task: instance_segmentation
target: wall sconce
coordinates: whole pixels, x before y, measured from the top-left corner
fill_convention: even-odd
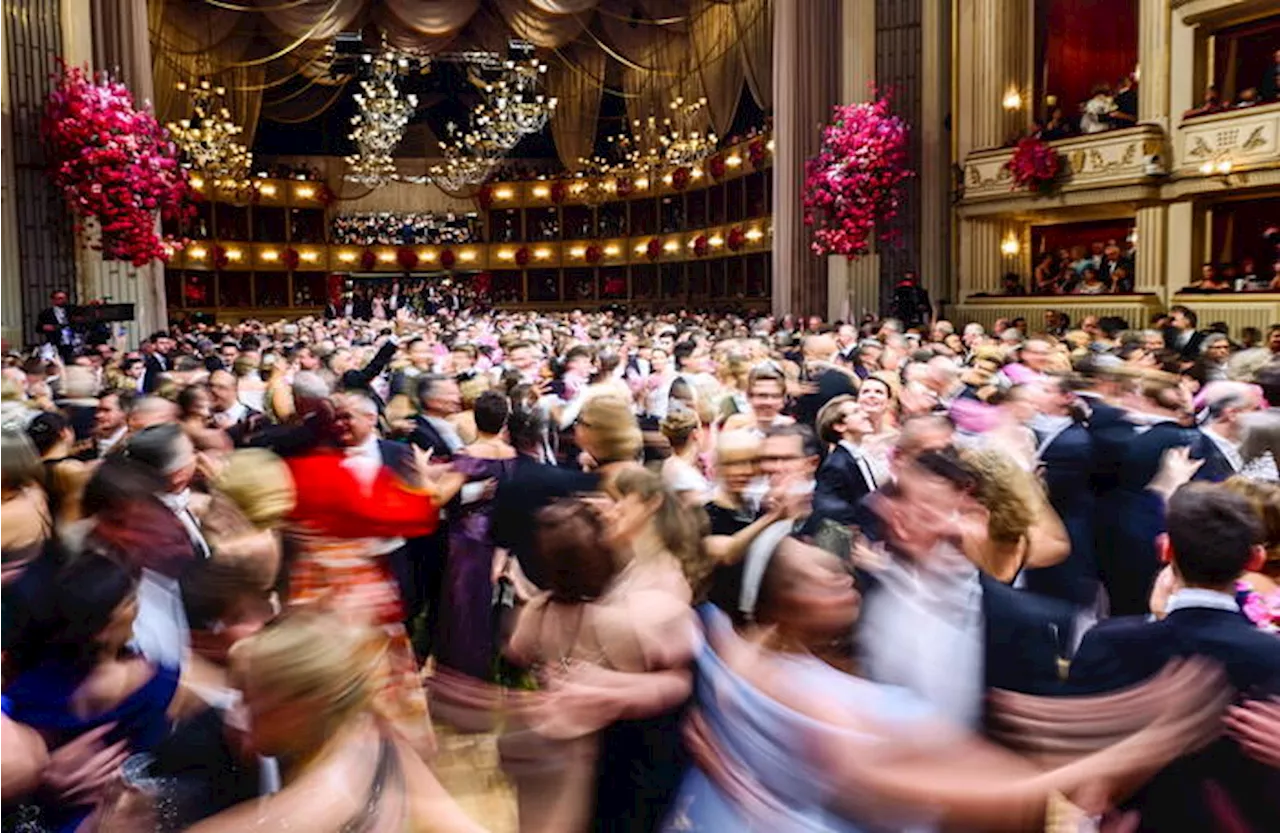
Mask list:
[[[1012,257],[1017,256],[1020,250],[1020,242],[1017,236],[1010,232],[1002,241],[1000,245],[1001,253],[1007,257]]]
[[[666,242],[663,247],[664,250],[670,253],[673,253],[679,250],[679,242],[672,240]]]
[[[1021,109],[1023,103],[1023,99],[1020,91],[1015,88],[1011,88],[1005,95],[1002,101],[1002,107],[1007,110],[1012,111]]]
[[[551,250],[547,248],[540,248],[534,251],[534,257],[540,260],[545,260],[550,258],[552,254]]]
[[[515,256],[514,252],[508,249],[498,251],[497,255],[498,259],[504,261],[513,261]]]
[[[534,186],[532,190],[532,194],[535,198],[542,199],[548,198],[550,195],[550,188],[545,185]]]
[[[431,250],[425,250],[420,253],[420,258],[425,261],[432,262],[436,260],[437,256],[436,252]]]
[[[357,255],[353,252],[347,251],[343,251],[338,254],[338,261],[345,263],[352,263],[357,259]]]
[[[496,189],[493,194],[494,198],[498,200],[511,200],[514,196],[513,189],[504,187]]]
[[[316,193],[315,187],[309,186],[299,186],[295,192],[298,198],[303,199],[312,199]]]
[[[738,153],[732,153],[725,160],[726,166],[734,168],[741,166],[743,159]]]
[[[461,251],[459,255],[459,259],[464,262],[471,262],[476,260],[477,256],[476,252],[472,250]]]
[[[771,137],[766,144],[766,148],[770,153],[774,152],[775,148],[775,141]]]
[[[635,254],[642,255],[646,253],[647,249],[647,245],[642,243],[636,245],[634,249]]]
[[[570,250],[570,255],[575,258],[580,258],[584,257],[586,251],[585,247],[580,246],[576,246]]]
[[[636,179],[634,183],[637,189],[642,190],[649,188],[650,182],[648,178],[643,176]]]
[[[1217,161],[1208,160],[1200,165],[1199,170],[1202,175],[1216,175],[1226,176],[1230,174],[1233,168],[1232,160],[1226,159],[1221,159]]]
[[[225,253],[227,258],[229,261],[238,262],[242,259],[242,252],[238,249],[228,249]]]
[[[203,189],[205,184],[204,180],[200,177],[192,177],[189,181],[190,186],[194,189],[199,190]]]
[[[265,262],[275,262],[279,260],[279,253],[273,250],[265,250],[260,253],[261,259]]]
[[[204,259],[207,253],[204,248],[197,247],[191,249],[189,253],[190,258],[197,260]]]
[[[745,237],[752,242],[759,241],[763,236],[763,232],[758,228],[753,227],[745,233]]]
[[[378,260],[383,263],[393,263],[396,259],[396,254],[393,252],[386,251],[388,252],[381,252],[378,256]]]
[[[262,184],[259,189],[260,194],[267,197],[275,197],[277,193],[277,189],[275,185],[270,183]]]
[[[604,247],[603,252],[606,256],[615,257],[620,254],[620,250],[618,246],[613,244],[611,244]]]
[[[300,258],[303,262],[312,263],[316,263],[318,260],[318,253],[313,251],[305,251],[300,254]]]
[[[717,234],[710,237],[708,241],[709,245],[714,248],[718,248],[724,244],[724,239],[718,234]]]

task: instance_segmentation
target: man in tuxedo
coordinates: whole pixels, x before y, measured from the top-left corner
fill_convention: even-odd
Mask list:
[[[158,388],[162,374],[171,370],[170,355],[176,344],[166,331],[158,331],[151,336],[147,343],[143,345],[145,369],[143,384],[143,392],[152,393]]]
[[[127,433],[126,415],[131,405],[134,394],[130,392],[124,392],[112,390],[104,393],[98,398],[93,431],[94,456],[100,458],[105,457],[119,445]]]
[[[440,374],[428,374],[417,377],[416,391],[420,412],[414,419],[414,427],[409,439],[412,444],[431,452],[437,460],[447,460],[464,444],[448,418],[461,410],[461,395],[456,379]]]
[[[1221,666],[1233,688],[1243,697],[1263,699],[1280,694],[1280,640],[1259,630],[1243,615],[1235,598],[1235,582],[1244,571],[1258,569],[1264,561],[1258,517],[1246,499],[1217,485],[1192,483],[1181,488],[1168,500],[1167,531],[1156,544],[1162,560],[1172,564],[1178,587],[1168,598],[1163,619],[1151,622],[1145,617],[1123,617],[1103,622],[1087,634],[1071,665],[1069,683],[1073,691],[1084,693],[1117,690],[1153,676],[1171,660],[1188,657],[1205,657]],[[1233,739],[1223,737],[1206,748],[1171,764],[1135,797],[1143,830],[1162,831],[1207,830],[1280,830],[1280,804],[1275,801],[1280,772],[1250,759]]]
[[[860,565],[859,586],[864,587],[858,639],[863,670],[871,680],[906,687],[951,721],[976,729],[982,724],[986,689],[991,687],[1030,693],[1052,693],[1061,685],[1061,668],[1070,651],[1073,611],[1069,605],[1012,588],[984,574],[955,546],[956,518],[970,514],[976,481],[950,450],[925,452],[898,468],[897,479],[866,498],[871,520],[862,529],[872,543]]]
[[[927,291],[919,283],[917,275],[914,271],[907,271],[893,291],[890,301],[890,315],[902,322],[904,328],[909,329],[927,326],[931,322],[933,315],[933,308]]]
[[[50,306],[40,311],[37,318],[37,328],[44,341],[55,348],[64,362],[69,364],[74,351],[74,332],[71,326],[68,303],[69,297],[67,291],[55,290],[50,294]]]
[[[837,342],[829,335],[807,335],[802,342],[804,380],[809,384],[809,391],[796,400],[795,415],[797,421],[811,428],[815,427],[818,413],[822,407],[839,395],[856,395],[857,390],[851,374],[837,367],[833,363],[837,355]]]
[[[878,485],[871,468],[858,445],[861,438],[874,431],[866,415],[853,397],[841,396],[831,400],[818,416],[818,433],[824,443],[836,446],[818,467],[813,504],[813,514],[847,525],[856,523],[856,510],[862,498],[876,489]]]
[[[1205,418],[1200,430],[1209,441],[1205,444],[1204,462],[1197,479],[1220,483],[1243,470],[1244,462],[1240,449],[1244,433],[1244,416],[1255,410],[1256,400],[1250,386],[1239,382],[1212,382],[1204,391],[1204,408]]]
[[[510,556],[515,558],[525,576],[537,587],[548,587],[549,566],[534,559],[533,528],[531,520],[539,510],[562,498],[599,490],[599,476],[573,468],[556,466],[547,453],[545,420],[537,410],[519,406],[512,410],[508,422],[510,439],[518,454],[511,476],[498,485],[491,526],[496,546],[505,548]]]
[[[1184,361],[1193,361],[1199,356],[1201,343],[1205,335],[1197,330],[1198,316],[1194,311],[1183,305],[1175,305],[1170,308],[1168,328],[1164,331],[1164,339],[1167,347],[1177,352]]]
[[[238,396],[238,380],[234,374],[225,370],[214,370],[209,377],[209,385],[213,425],[226,433],[236,447],[243,446],[249,436],[261,426],[265,419],[264,415],[241,402]]]
[[[1120,248],[1116,245],[1108,245],[1105,250],[1103,260],[1098,269],[1099,278],[1109,286],[1114,283],[1116,270],[1127,269],[1128,263],[1123,259]]]

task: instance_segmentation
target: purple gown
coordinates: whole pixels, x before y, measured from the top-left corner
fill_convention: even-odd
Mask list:
[[[492,500],[487,498],[466,504],[455,502],[448,507],[448,550],[443,587],[436,656],[438,663],[452,670],[480,680],[489,680],[492,674],[494,653],[493,588],[491,574],[494,545],[490,531]],[[471,457],[461,451],[452,458],[454,469],[468,476],[468,483],[494,479],[500,482],[511,475],[515,459],[500,460]]]

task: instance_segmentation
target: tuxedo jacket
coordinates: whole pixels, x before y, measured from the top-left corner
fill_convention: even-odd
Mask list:
[[[57,316],[54,307],[47,307],[39,312],[37,316],[37,328],[44,342],[52,345],[59,346],[63,345],[64,328],[69,327],[70,313],[70,307],[64,307],[64,312],[67,316],[68,324],[60,325],[57,320]],[[46,331],[45,326],[52,326],[52,330]]]
[[[1087,634],[1072,663],[1068,682],[1071,693],[1098,693],[1124,688],[1151,677],[1173,659],[1199,656],[1217,662],[1240,697],[1256,698],[1280,694],[1280,638],[1258,631],[1241,613],[1216,609],[1191,607],[1174,610],[1164,619],[1153,623],[1144,617],[1125,617],[1103,621]],[[1280,773],[1246,757],[1235,742],[1225,736],[1202,750],[1171,763],[1137,794],[1130,803],[1142,812],[1141,830],[1160,831],[1221,830],[1280,830]],[[1245,823],[1231,827],[1223,819],[1233,816]]]
[[[453,450],[431,423],[424,417],[420,415],[414,419],[414,428],[408,439],[411,443],[425,450],[431,451],[435,460],[447,460],[452,456]]]
[[[143,392],[152,393],[159,387],[160,376],[170,368],[169,358],[161,359],[156,353],[148,353],[144,360],[145,371],[143,385]]]
[[[868,481],[853,454],[842,445],[837,445],[821,464],[817,472],[813,504],[813,514],[846,525],[855,523],[857,515],[856,509],[862,498],[874,490],[874,483]]]
[[[540,587],[548,587],[548,566],[532,559],[533,519],[538,510],[560,499],[594,491],[599,488],[599,477],[595,474],[541,462],[525,454],[517,456],[510,476],[498,485],[490,527],[492,531],[495,545],[507,548],[519,562],[523,571],[532,583]]]
[[[1168,349],[1178,352],[1183,360],[1192,361],[1200,355],[1200,347],[1205,337],[1204,333],[1195,330],[1185,344],[1179,347],[1177,343],[1178,331],[1172,328],[1164,330],[1165,343]]]
[[[1055,437],[1037,436],[1042,448],[1040,456],[1049,503],[1062,521],[1068,535],[1070,546],[1068,557],[1057,565],[1025,571],[1026,586],[1035,592],[1082,606],[1089,605],[1097,596],[1098,567],[1094,549],[1095,498],[1092,483],[1095,461],[1093,437],[1083,423],[1073,423]]]

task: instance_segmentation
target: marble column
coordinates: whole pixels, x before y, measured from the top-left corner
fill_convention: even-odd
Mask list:
[[[875,0],[842,0],[840,72],[840,102],[845,103],[866,100],[875,81]],[[857,321],[865,314],[880,315],[879,255],[874,251],[852,262],[841,256],[828,257],[827,270],[828,281],[827,320]]]
[[[1033,106],[1031,85],[1032,45],[1032,5],[1026,0],[973,0],[958,4],[958,99],[959,154],[961,159],[974,150],[1001,146],[1024,129],[1031,119]],[[1011,109],[1004,108],[1004,100],[1013,91],[1021,97],[1021,106]]]
[[[961,293],[965,295],[980,293],[1000,293],[1004,274],[1013,271],[1029,281],[1031,270],[1030,229],[1026,224],[1001,218],[965,219],[960,223],[958,243]],[[1018,241],[1018,248],[1016,254],[1004,254],[1003,245],[1010,239]]]
[[[920,206],[920,276],[935,305],[957,303],[959,299],[952,267],[952,204],[951,130],[948,116],[951,106],[951,5],[925,0],[922,4],[921,33],[921,122],[913,127],[918,133],[920,144],[919,186]]]
[[[64,52],[69,64],[89,63],[97,70],[109,70],[129,87],[138,107],[150,107],[154,96],[147,0],[63,0]],[[166,327],[167,321],[163,263],[155,262],[141,268],[119,261],[107,261],[86,246],[80,244],[77,259],[77,293],[80,300],[108,298],[114,303],[133,303],[135,308],[135,319],[117,327],[117,336],[131,346],[152,332]]]
[[[9,150],[0,155],[0,214],[0,274],[4,275],[0,283],[0,337],[6,347],[22,347],[24,310],[19,261],[19,237],[14,184],[16,180],[13,151]],[[3,126],[3,143],[11,150],[13,113],[9,86],[8,59],[0,62],[0,122]],[[0,15],[0,26],[8,27],[10,20],[7,11]],[[7,32],[0,32],[0,40],[7,41]]]
[[[1193,202],[1184,201],[1170,204],[1167,209],[1165,276],[1163,282],[1163,294],[1166,299],[1183,287],[1187,286],[1197,274],[1203,248],[1201,238],[1196,229],[1197,213],[1202,218],[1204,212],[1197,212]],[[1139,227],[1139,245],[1142,245],[1142,231]]]
[[[1139,19],[1139,62],[1140,76],[1138,88],[1139,104],[1139,118],[1141,122],[1157,124],[1167,130],[1169,126],[1169,95],[1170,43],[1172,16],[1168,0],[1140,0]]]
[[[774,132],[776,144],[774,170],[772,271],[773,275],[772,307],[775,314],[821,315],[828,312],[826,260],[811,253],[809,229],[804,225],[802,205],[805,160],[816,153],[821,143],[821,128],[828,120],[839,93],[842,0],[808,0],[775,4],[774,21],[773,80],[775,92]]]
[[[1135,290],[1140,293],[1155,293],[1167,304],[1169,293],[1166,281],[1168,257],[1168,209],[1165,205],[1141,206],[1136,213],[1137,247],[1135,269]]]

